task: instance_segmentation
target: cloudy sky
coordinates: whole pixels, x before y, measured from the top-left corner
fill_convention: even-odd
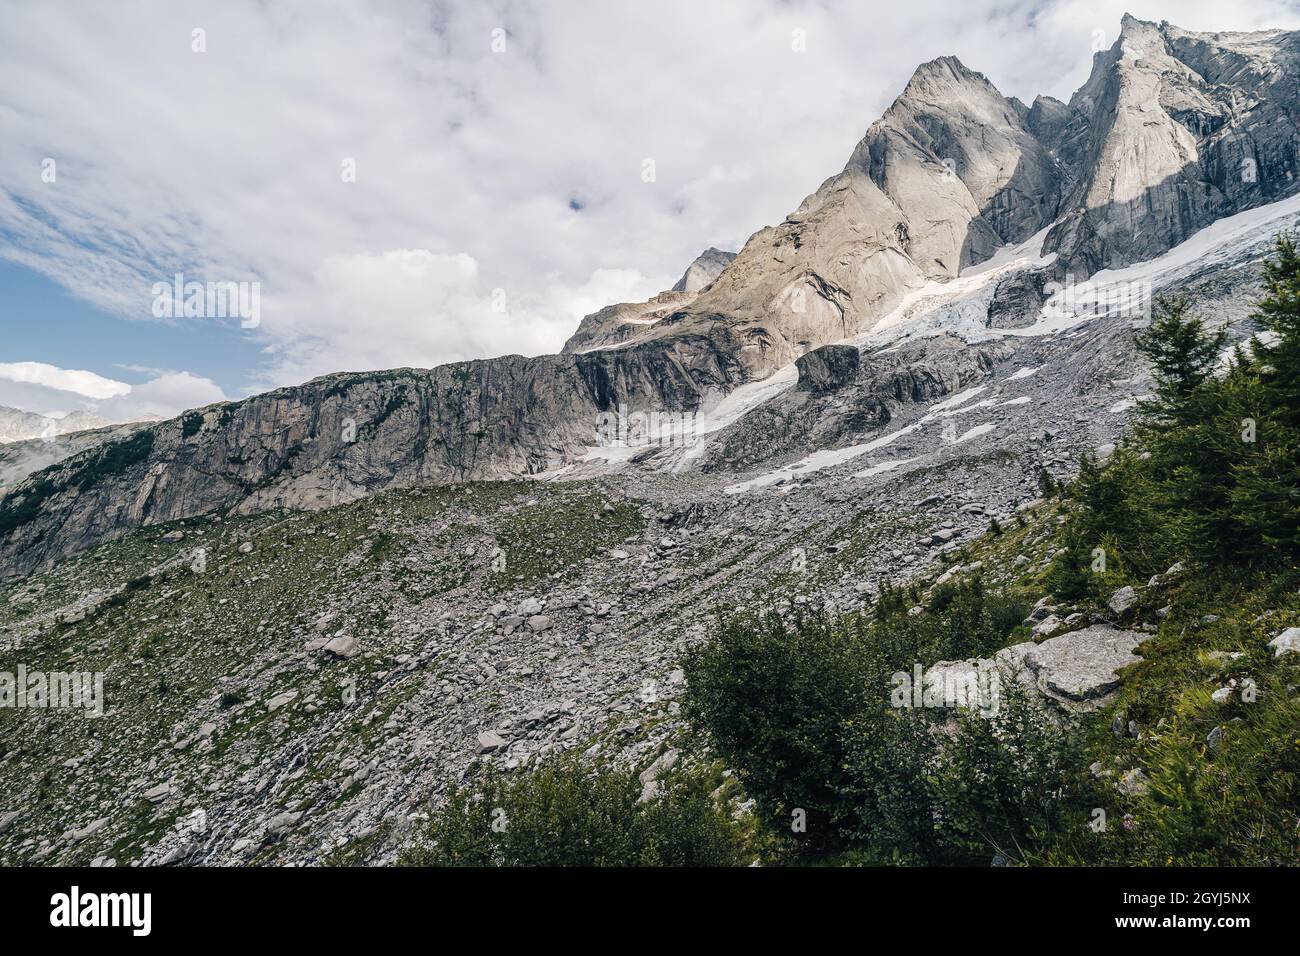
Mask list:
[[[780,220],[846,160],[854,145],[924,60],[951,53],[1027,103],[1040,91],[1066,99],[1087,75],[1094,47],[1114,42],[1122,12],[1202,30],[1300,27],[1300,5],[1282,0],[1058,0],[912,0],[902,3],[867,0],[536,0],[526,3],[473,0],[233,0],[78,3],[67,0],[0,0],[0,403],[51,414],[89,407],[113,418],[164,414],[333,371],[430,365],[467,358],[558,350],[581,316],[610,302],[638,300],[670,286],[694,256],[710,245],[735,250],[758,228]],[[257,318],[159,315],[159,282],[170,288],[178,272],[189,282],[256,283]]]

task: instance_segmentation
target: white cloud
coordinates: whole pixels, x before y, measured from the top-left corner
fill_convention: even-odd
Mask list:
[[[132,388],[125,383],[106,378],[90,371],[62,369],[45,363],[31,362],[0,363],[0,378],[17,383],[34,385],[60,391],[72,392],[89,399],[106,399],[128,394]]]
[[[101,416],[111,421],[125,421],[172,417],[182,411],[226,400],[226,396],[219,386],[205,378],[182,371],[164,373],[144,383],[132,387],[129,393],[97,404],[93,410]]]
[[[57,418],[75,411],[91,412],[110,421],[119,422],[171,417],[183,410],[225,400],[226,396],[219,386],[207,379],[185,372],[162,372],[146,382],[135,386],[82,370],[69,370],[42,363],[23,362],[19,363],[0,363],[0,406],[14,407]]]
[[[1154,2],[1150,0],[921,0],[888,6],[856,0],[732,3],[445,2],[374,0],[332,6],[308,0],[174,4],[129,1],[65,9],[56,4],[9,4],[0,36],[0,140],[0,255],[42,270],[86,298],[125,316],[149,320],[150,287],[180,271],[196,279],[262,282],[261,325],[245,332],[266,347],[267,367],[249,372],[250,385],[280,384],[335,370],[431,364],[470,357],[556,350],[586,311],[664,289],[709,244],[735,250],[755,229],[780,220],[844,160],[921,61],[952,52],[1011,94],[1067,96],[1088,74],[1096,31],[1113,42],[1123,10],[1201,30],[1300,26],[1292,5],[1276,0]],[[508,30],[506,53],[491,52],[492,29]],[[206,30],[206,53],[191,51],[194,28]],[[40,179],[45,157],[57,161],[55,183]],[[794,30],[805,31],[806,53],[791,49]],[[656,181],[642,181],[644,159],[655,160]],[[343,182],[344,160],[356,161],[356,182]],[[506,312],[495,310],[494,289],[505,290]]]

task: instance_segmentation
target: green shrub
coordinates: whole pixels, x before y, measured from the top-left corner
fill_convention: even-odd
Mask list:
[[[642,789],[635,772],[594,768],[578,757],[567,755],[551,759],[524,773],[509,775],[489,770],[468,787],[453,789],[444,807],[433,816],[421,840],[401,855],[401,864],[413,866],[728,866],[742,863],[739,830],[725,810],[712,799],[707,781],[698,774],[678,773],[667,777],[661,797],[641,805],[637,802]]]
[[[1074,782],[1080,763],[1079,737],[1069,725],[1057,725],[1016,681],[1002,681],[997,712],[988,716],[963,711],[957,719],[958,731],[941,749],[926,784],[935,814],[939,862],[986,865],[998,852],[1009,862],[1023,862],[1029,854],[1041,852],[1067,824],[1065,811],[1077,792]]]
[[[759,814],[778,831],[789,832],[791,817],[797,809],[807,813],[807,843],[822,850],[836,843],[838,823],[848,809],[840,805],[840,795],[847,790],[842,725],[865,710],[871,668],[859,623],[841,627],[822,616],[805,619],[791,629],[777,615],[732,617],[721,622],[713,640],[690,651],[684,663],[688,689],[685,713],[698,726],[710,734],[719,755],[735,769],[747,791],[755,800]]]
[[[844,794],[853,810],[853,818],[846,823],[844,834],[857,856],[857,862],[904,864],[924,863],[938,856],[938,831],[927,777],[939,747],[930,718],[922,711],[880,707],[849,722],[846,747],[849,782]]]
[[[900,594],[885,588],[874,614],[831,619],[821,615],[802,618],[787,626],[778,616],[741,616],[721,621],[713,640],[688,653],[686,713],[696,726],[707,733],[719,755],[733,767],[772,834],[785,836],[800,852],[816,856],[855,848],[880,861],[913,861],[937,857],[940,844],[930,822],[926,767],[934,761],[933,714],[893,709],[890,699],[894,676],[947,659],[960,659],[1000,648],[1029,610],[1022,601],[986,590],[979,578],[934,588],[928,612],[912,616]],[[806,833],[791,834],[792,815],[799,809],[806,815]]]

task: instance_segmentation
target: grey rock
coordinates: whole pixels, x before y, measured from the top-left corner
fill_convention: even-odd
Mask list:
[[[1054,614],[1050,614],[1033,627],[1032,633],[1037,637],[1050,637],[1060,630],[1065,626],[1065,622]]]
[[[798,377],[796,388],[805,391],[822,393],[836,390],[852,382],[856,376],[860,361],[859,349],[850,345],[826,345],[802,355],[796,362]]]
[[[268,819],[265,824],[265,833],[271,837],[280,837],[298,825],[303,816],[303,812],[296,812],[284,811]]]
[[[1116,784],[1116,789],[1125,796],[1139,796],[1145,794],[1150,786],[1150,779],[1141,768],[1135,768],[1121,774]]]
[[[266,704],[266,708],[268,712],[274,712],[291,703],[300,695],[297,690],[289,690],[269,698]]]
[[[1111,611],[1117,615],[1123,615],[1136,606],[1139,601],[1139,597],[1133,586],[1126,586],[1114,592],[1108,600],[1107,604]]]
[[[1300,628],[1294,627],[1285,630],[1268,642],[1268,646],[1273,649],[1275,659],[1290,654],[1300,653]]]
[[[666,751],[653,761],[651,765],[639,774],[639,780],[643,785],[659,779],[666,773],[674,768],[680,759],[681,754],[680,750],[674,748]]]
[[[1104,705],[1121,683],[1117,670],[1140,659],[1136,652],[1146,635],[1137,632],[1113,628],[1106,625],[1094,625],[1026,646],[1021,660],[1041,692],[1069,710],[1095,710]]]
[[[326,653],[341,659],[351,659],[361,653],[360,643],[352,635],[340,635],[330,640],[324,644],[322,650]]]
[[[70,830],[63,836],[74,843],[78,843],[83,841],[103,829],[110,820],[106,817],[95,820],[83,828]]]
[[[170,783],[163,783],[144,792],[143,797],[151,803],[159,803],[168,798],[172,792],[172,787]]]

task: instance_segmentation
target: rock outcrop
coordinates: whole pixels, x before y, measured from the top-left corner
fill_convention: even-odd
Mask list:
[[[1300,184],[1300,133],[1293,119],[1300,104],[1294,77],[1300,62],[1300,35],[1281,32],[1194,34],[1169,25],[1145,22],[1125,15],[1119,40],[1106,52],[1097,54],[1089,81],[1070,100],[1075,117],[1054,119],[1053,127],[1077,131],[1074,138],[1058,136],[1069,156],[1083,154],[1082,176],[1065,205],[1067,213],[1048,236],[1045,249],[1058,252],[1063,266],[1080,275],[1148,259],[1172,247],[1216,219],[1292,194]]]
[[[711,247],[694,260],[677,283],[673,286],[671,291],[676,292],[696,293],[711,285],[737,255]]]
[[[926,687],[942,688],[976,683],[971,678],[995,672],[1004,680],[1016,681],[1036,694],[1035,698],[1048,707],[1070,714],[1086,713],[1101,709],[1112,701],[1121,683],[1120,670],[1141,660],[1138,649],[1148,635],[1105,625],[1093,625],[1036,643],[1032,641],[1014,645],[997,652],[994,657],[955,662],[941,661],[925,671]],[[985,707],[995,702],[985,700]]]

